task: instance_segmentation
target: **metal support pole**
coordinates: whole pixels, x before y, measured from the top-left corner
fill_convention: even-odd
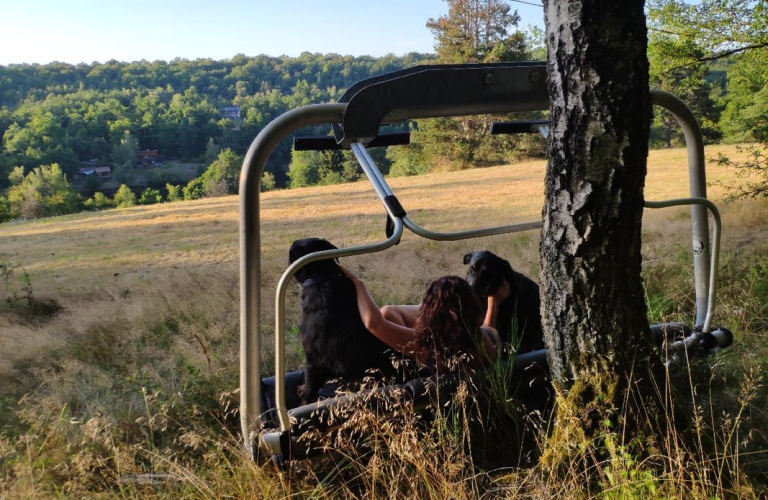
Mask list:
[[[710,211],[713,217],[713,237],[709,273],[708,293],[706,307],[704,313],[704,317],[702,331],[706,333],[710,332],[715,303],[720,248],[721,230],[721,218],[717,207],[710,201],[704,198],[685,198],[683,199],[674,199],[662,201],[645,201],[645,206],[649,208],[662,208],[685,205],[698,206]],[[697,314],[700,312],[697,308]]]
[[[688,158],[690,193],[691,198],[706,198],[706,180],[703,138],[700,127],[693,113],[684,102],[675,96],[667,92],[659,90],[651,90],[653,103],[664,108],[674,116],[682,128],[688,152]],[[702,325],[705,321],[708,308],[710,273],[709,227],[706,207],[698,204],[691,206],[691,220],[693,243],[693,251],[696,303],[696,325]]]
[[[253,141],[245,157],[240,177],[239,194],[240,274],[240,408],[241,430],[246,447],[253,457],[258,443],[254,441],[261,413],[261,390],[260,349],[261,326],[260,321],[261,297],[260,213],[259,197],[262,175],[266,161],[279,142],[293,131],[303,126],[317,124],[342,122],[345,104],[322,104],[302,107],[285,113],[268,124]]]

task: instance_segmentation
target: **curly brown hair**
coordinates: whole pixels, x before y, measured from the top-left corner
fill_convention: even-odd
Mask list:
[[[435,366],[447,367],[455,362],[472,358],[477,352],[478,347],[483,345],[483,333],[480,328],[483,310],[479,299],[466,280],[456,276],[447,276],[437,279],[430,284],[424,294],[415,325],[418,346],[427,357],[424,361]]]

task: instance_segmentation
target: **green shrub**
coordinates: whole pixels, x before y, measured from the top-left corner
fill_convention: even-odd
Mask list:
[[[138,200],[138,205],[147,205],[154,204],[162,202],[162,197],[159,191],[155,189],[151,188],[146,188],[142,193]]]
[[[275,178],[273,174],[269,172],[265,172],[262,177],[261,186],[261,191],[265,192],[266,191],[270,191],[276,189],[276,183]]]
[[[67,181],[65,175],[57,163],[34,168],[26,175],[23,180],[9,189],[7,194],[7,198],[13,212],[25,218],[35,218],[73,213],[77,211],[82,198]],[[19,172],[16,168],[12,174]]]
[[[181,187],[170,184],[166,184],[167,196],[167,202],[174,202],[182,200],[183,196],[181,192]]]
[[[201,198],[204,196],[205,192],[204,184],[202,178],[198,177],[190,181],[183,189],[183,196],[184,200],[193,200]]]
[[[107,197],[107,196],[100,192],[95,192],[93,197],[89,199],[84,202],[84,208],[91,210],[102,210],[108,208],[115,207],[115,202]]]
[[[134,193],[124,184],[122,184],[115,195],[113,200],[118,208],[122,208],[134,206],[136,203],[136,197]]]

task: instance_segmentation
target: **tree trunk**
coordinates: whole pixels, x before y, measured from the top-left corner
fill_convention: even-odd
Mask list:
[[[631,375],[647,377],[647,370],[638,370],[650,360],[651,344],[641,273],[641,224],[651,112],[645,19],[642,0],[544,0],[552,126],[548,142],[549,162],[546,177],[546,202],[543,212],[541,254],[542,314],[551,370],[556,386],[578,416],[584,429],[596,430],[621,412]]]

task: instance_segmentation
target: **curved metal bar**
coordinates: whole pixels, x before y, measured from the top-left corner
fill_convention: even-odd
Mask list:
[[[308,125],[341,122],[346,105],[342,104],[321,104],[298,108],[280,116],[268,124],[253,141],[244,159],[240,177],[239,194],[240,276],[240,407],[241,429],[246,448],[253,456],[254,446],[253,433],[258,426],[261,411],[260,350],[260,322],[261,292],[260,281],[261,265],[260,242],[260,210],[259,199],[261,179],[266,161],[279,142],[298,128]]]
[[[261,178],[266,160],[280,141],[289,134],[302,126],[327,123],[336,124],[343,121],[346,104],[323,104],[302,107],[283,114],[267,125],[252,143],[244,160],[240,183],[240,234],[241,352],[240,356],[241,426],[246,446],[250,452],[254,453],[254,432],[258,426],[260,414],[260,275],[261,270],[260,251],[259,198]],[[706,190],[702,135],[698,124],[692,112],[680,99],[664,91],[652,90],[653,103],[671,111],[682,127],[688,149],[689,174],[691,198],[645,203],[650,208],[691,204],[692,236],[702,245],[694,250],[694,259],[696,286],[697,324],[703,323],[706,332],[711,328],[720,240],[720,217],[715,206],[706,199]],[[300,268],[316,260],[374,252],[386,249],[399,241],[404,227],[423,237],[435,240],[446,241],[501,234],[540,228],[540,221],[448,233],[433,232],[422,228],[408,219],[393,217],[395,224],[394,234],[384,242],[311,254],[297,261],[283,273],[276,294],[276,397],[281,430],[287,431],[290,425],[285,407],[284,365],[285,291],[290,280]],[[380,198],[393,195],[383,176],[364,147],[353,145],[352,149]],[[702,243],[710,240],[706,208],[712,210],[715,221],[712,257],[708,247]]]
[[[497,235],[540,228],[542,222],[536,221],[511,225],[496,226],[472,230],[444,233],[430,231],[421,227],[406,216],[402,218],[404,226],[421,237],[438,241],[451,241],[486,236]],[[393,192],[365,147],[359,144],[353,144],[352,149],[365,173],[374,185],[377,192],[382,199],[386,196],[392,196]],[[378,182],[379,188],[375,187]]]
[[[708,270],[709,277],[707,303],[702,329],[705,333],[709,333],[711,329],[712,318],[714,312],[719,260],[721,232],[721,219],[720,214],[716,206],[709,199],[692,197],[693,198],[675,199],[660,201],[645,201],[645,206],[649,208],[662,208],[685,205],[696,205],[708,210],[712,213],[713,219],[713,233],[712,250],[710,266]],[[697,303],[697,315],[700,313]]]
[[[394,218],[394,233],[385,241],[373,244],[311,253],[297,260],[286,269],[279,282],[276,293],[276,310],[275,315],[276,319],[275,334],[275,386],[276,408],[279,418],[281,431],[289,431],[290,423],[285,398],[285,374],[286,370],[285,361],[285,296],[287,285],[299,269],[311,263],[319,260],[357,255],[385,250],[399,242],[403,231],[403,222],[398,218]]]
[[[688,153],[689,179],[690,197],[707,199],[703,136],[699,124],[690,108],[681,100],[672,94],[659,90],[651,90],[652,100],[654,104],[662,107],[671,113],[679,123],[683,132]],[[693,253],[696,301],[696,324],[700,325],[705,321],[709,294],[708,290],[711,256],[710,251],[706,243],[709,239],[709,231],[707,210],[703,205],[691,205],[691,220],[693,244]]]
[[[504,234],[541,228],[541,221],[535,221],[524,223],[484,228],[479,229],[445,233],[435,232],[423,228],[412,222],[407,216],[403,218],[404,225],[414,233],[422,237],[438,241],[450,241],[466,239],[478,237]]]

